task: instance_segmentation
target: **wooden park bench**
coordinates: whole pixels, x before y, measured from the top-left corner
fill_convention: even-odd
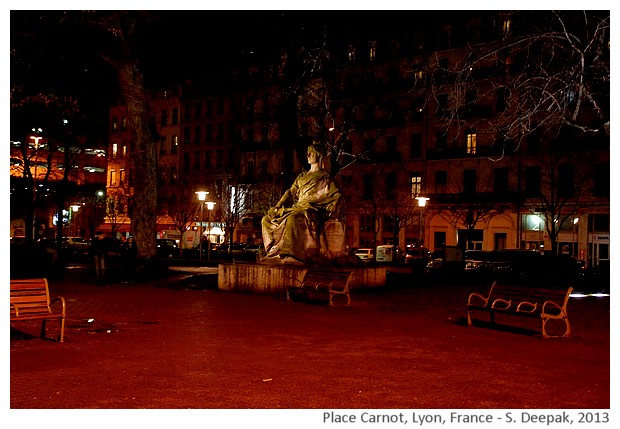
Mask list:
[[[308,268],[304,274],[302,280],[294,278],[291,279],[292,284],[286,287],[287,295],[287,300],[290,301],[292,296],[308,301],[327,301],[331,307],[334,305],[334,296],[339,295],[346,297],[346,306],[350,305],[350,293],[349,286],[353,275],[352,271],[348,271],[328,269]]]
[[[485,311],[490,313],[491,322],[495,321],[494,314],[505,314],[535,318],[540,318],[542,323],[542,338],[557,337],[567,337],[571,331],[566,308],[568,300],[572,291],[572,287],[559,289],[506,285],[494,282],[486,296],[476,293],[471,293],[468,298],[467,311],[468,326],[472,325],[471,311]],[[546,325],[549,320],[560,320],[564,322],[565,328],[563,335],[551,335],[547,333]]]
[[[36,279],[22,279],[10,281],[10,323],[16,322],[38,320],[42,321],[40,336],[46,338],[46,321],[53,319],[60,321],[60,334],[58,339],[59,343],[64,341],[64,330],[66,314],[66,309],[64,297],[56,297],[50,301],[49,289],[47,279],[43,278]]]

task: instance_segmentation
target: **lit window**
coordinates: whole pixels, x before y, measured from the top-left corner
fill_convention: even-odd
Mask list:
[[[508,36],[510,34],[511,26],[511,20],[509,19],[505,19],[502,23],[502,31],[504,36]]]
[[[374,61],[376,58],[376,53],[377,43],[376,41],[372,41],[370,42],[369,43],[369,57],[370,61]]]
[[[467,136],[467,153],[470,154],[474,154],[476,153],[477,135],[474,133],[468,133]]]
[[[349,45],[348,48],[348,58],[351,63],[355,62],[356,50],[354,46],[353,45]]]
[[[411,193],[411,197],[414,198],[420,195],[422,186],[422,176],[418,173],[411,173],[410,176]]]
[[[114,169],[110,171],[110,186],[116,186],[116,169],[115,171]]]
[[[116,158],[118,153],[118,145],[117,143],[113,143],[112,146],[112,158]]]

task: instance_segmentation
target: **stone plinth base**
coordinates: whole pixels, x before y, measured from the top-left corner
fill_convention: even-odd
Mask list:
[[[218,288],[222,290],[271,294],[281,293],[285,287],[291,284],[291,278],[302,280],[305,267],[294,265],[272,265],[256,263],[235,263],[218,264]],[[350,289],[366,287],[385,286],[387,267],[362,267],[360,268],[351,268],[353,275]]]

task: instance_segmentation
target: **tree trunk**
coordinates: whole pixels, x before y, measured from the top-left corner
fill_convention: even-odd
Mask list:
[[[128,61],[121,64],[119,68],[119,79],[121,90],[128,108],[128,119],[133,135],[133,163],[135,174],[134,180],[133,211],[132,223],[135,227],[135,237],[138,253],[136,258],[145,260],[154,259],[156,255],[156,214],[157,192],[157,170],[156,147],[148,123],[148,113],[146,95],[144,88],[143,77],[135,61]]]

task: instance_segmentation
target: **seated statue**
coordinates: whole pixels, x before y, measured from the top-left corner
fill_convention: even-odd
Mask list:
[[[321,147],[315,144],[308,147],[307,156],[310,167],[309,171],[302,172],[295,180],[292,186],[284,194],[279,201],[262,219],[262,231],[264,247],[267,256],[263,260],[269,262],[298,263],[307,262],[309,249],[320,247],[322,229],[328,220],[340,217],[340,211],[341,193],[328,171],[321,167],[323,152]]]

